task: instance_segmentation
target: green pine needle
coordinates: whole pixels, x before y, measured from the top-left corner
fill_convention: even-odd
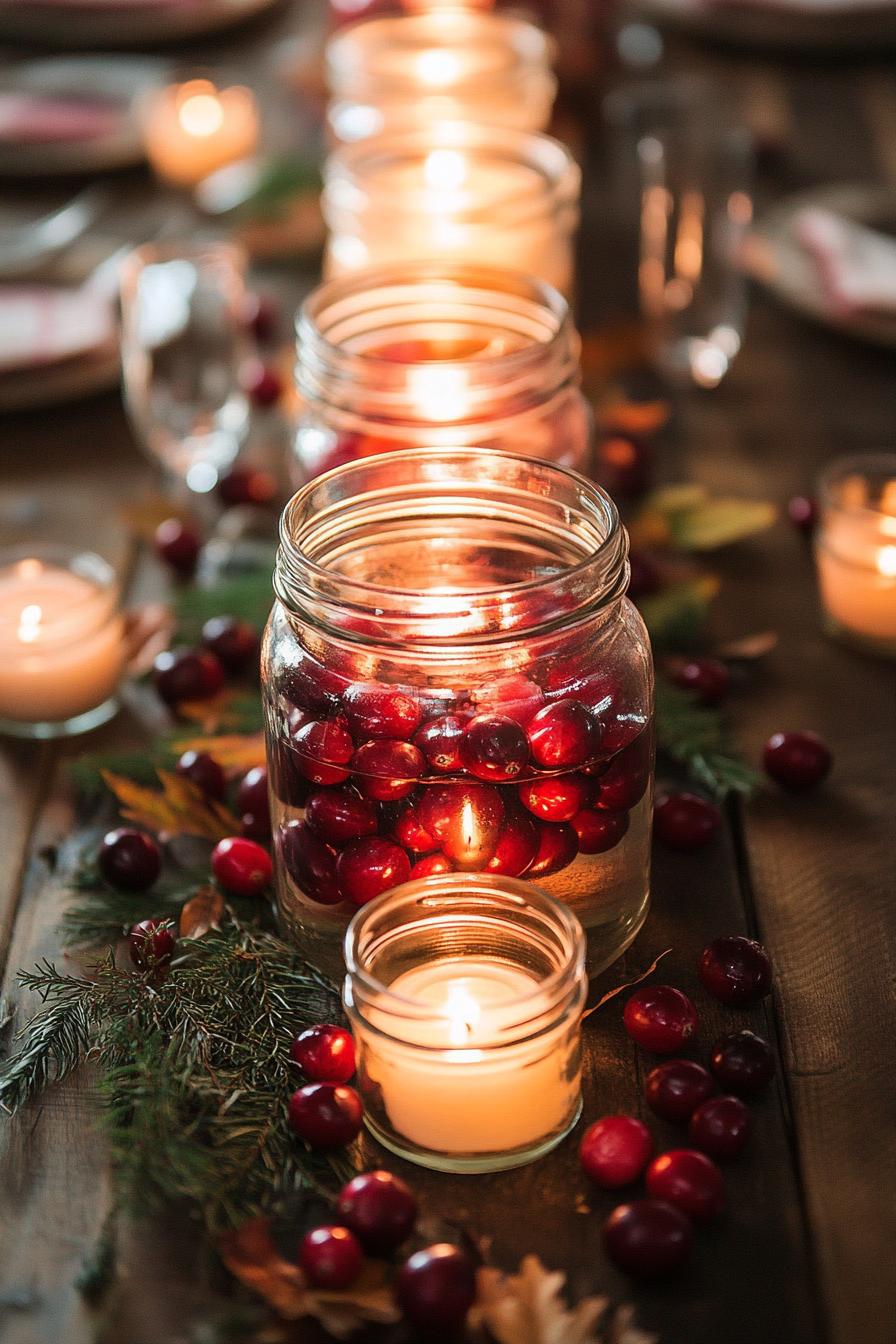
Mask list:
[[[207,620],[223,614],[247,621],[261,631],[265,624],[273,602],[271,579],[275,556],[272,550],[269,564],[260,564],[240,573],[219,579],[210,587],[186,586],[178,594],[175,609],[179,637],[186,642],[199,641],[202,627]]]
[[[694,781],[719,800],[731,793],[751,794],[758,782],[759,776],[731,747],[722,717],[716,710],[699,705],[693,695],[677,688],[661,677],[657,682],[656,699],[658,749],[665,754],[678,766],[684,768]]]

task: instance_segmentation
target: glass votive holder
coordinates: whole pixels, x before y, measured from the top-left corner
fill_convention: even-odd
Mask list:
[[[471,873],[432,876],[404,884],[367,905],[355,916],[346,933],[344,1002],[355,1036],[367,1128],[387,1149],[421,1166],[458,1173],[495,1172],[529,1163],[554,1148],[575,1125],[581,1111],[580,1070],[581,1015],[586,993],[583,932],[573,913],[536,888],[514,879]]]
[[[64,737],[88,731],[111,718],[118,709],[116,694],[125,666],[124,626],[118,584],[112,567],[97,555],[58,546],[33,546],[0,552],[0,734],[36,739]]]
[[[841,457],[828,466],[819,481],[820,518],[815,541],[815,556],[826,626],[831,633],[872,652],[896,657],[896,452]]]

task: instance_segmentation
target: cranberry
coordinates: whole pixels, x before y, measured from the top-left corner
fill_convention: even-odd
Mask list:
[[[202,649],[179,648],[161,653],[156,657],[153,668],[155,686],[160,696],[167,704],[175,706],[181,703],[209,699],[220,691],[224,683],[224,673],[220,662],[212,652]]]
[[[415,696],[396,689],[372,683],[358,683],[349,687],[343,699],[343,703],[350,727],[355,736],[362,739],[381,738],[409,739],[419,726],[421,718],[421,708]]]
[[[710,1059],[710,1068],[724,1088],[738,1095],[751,1095],[760,1091],[770,1082],[775,1070],[775,1058],[771,1047],[766,1040],[749,1030],[740,1030],[723,1036],[714,1044]]]
[[[715,1163],[703,1153],[692,1149],[673,1149],[655,1158],[647,1170],[646,1179],[647,1190],[652,1197],[673,1204],[697,1222],[710,1222],[722,1213],[725,1203],[724,1182],[721,1173]]]
[[[654,833],[668,847],[681,851],[690,851],[707,845],[721,828],[722,820],[721,813],[715,805],[700,797],[686,792],[663,795],[657,800],[654,810]]]
[[[688,1131],[691,1142],[717,1160],[727,1160],[737,1155],[748,1141],[752,1128],[752,1120],[748,1109],[739,1098],[732,1096],[717,1096],[705,1101],[691,1116]]]
[[[597,481],[615,498],[631,498],[644,493],[650,486],[653,452],[646,442],[622,430],[610,430],[599,437],[596,447],[596,459],[595,474]]]
[[[820,783],[830,772],[832,761],[830,750],[822,739],[811,730],[775,733],[767,742],[763,750],[763,761],[766,772],[777,782],[786,788],[796,791],[808,789]]]
[[[282,688],[284,696],[297,708],[305,711],[313,717],[324,717],[338,710],[345,684],[342,678],[306,654],[282,673]]]
[[[340,1190],[336,1203],[336,1210],[339,1217],[355,1234],[368,1251],[375,1254],[388,1254],[408,1238],[414,1229],[418,1213],[417,1202],[409,1186],[399,1177],[385,1170],[375,1170],[356,1175]]]
[[[280,847],[283,863],[289,875],[311,901],[324,905],[340,904],[343,899],[338,887],[336,877],[336,857],[333,851],[311,828],[307,822],[291,821],[280,830]]]
[[[294,1092],[289,1101],[288,1112],[289,1125],[295,1133],[313,1148],[331,1148],[344,1146],[352,1141],[360,1132],[362,1121],[362,1106],[358,1094],[350,1087],[329,1082],[315,1082],[306,1085]]]
[[[345,1083],[352,1077],[356,1066],[354,1041],[350,1032],[341,1027],[330,1024],[317,1024],[306,1029],[293,1041],[290,1051],[290,1057],[301,1069],[309,1081],[320,1082]]]
[[[725,698],[730,686],[730,673],[725,664],[716,659],[705,657],[682,662],[672,673],[672,682],[682,689],[695,692],[700,703],[708,706],[717,704]]]
[[[409,879],[415,879],[444,874],[454,871],[453,864],[444,854],[434,853],[420,859],[412,866],[409,875]]]
[[[330,789],[316,792],[310,795],[306,803],[305,820],[322,840],[337,849],[354,840],[376,834],[378,829],[378,819],[375,804],[347,789]]]
[[[193,784],[207,797],[216,801],[223,801],[226,797],[227,783],[224,771],[218,762],[208,753],[190,750],[183,753],[177,761],[176,770]]]
[[[394,801],[405,797],[413,791],[424,770],[424,763],[420,751],[409,742],[386,739],[369,741],[357,749],[352,760],[352,768],[357,774],[357,784],[366,797],[379,801]]]
[[[749,1006],[769,994],[771,987],[771,965],[765,949],[755,940],[741,936],[725,936],[716,939],[703,950],[698,966],[700,977],[706,989],[721,1002],[735,1006]]]
[[[599,723],[579,700],[563,699],[547,705],[536,713],[528,725],[529,742],[533,759],[545,769],[572,770],[582,765],[596,753],[600,744]]]
[[[625,1272],[638,1276],[652,1276],[668,1272],[680,1266],[688,1256],[693,1238],[692,1223],[680,1209],[664,1201],[652,1199],[643,1199],[619,1206],[611,1213],[603,1228],[604,1245],[611,1259]]]
[[[809,535],[814,531],[817,524],[818,513],[816,502],[810,497],[798,495],[790,499],[787,506],[788,517],[795,528]]]
[[[541,820],[557,823],[570,821],[588,802],[592,791],[592,785],[584,776],[574,774],[548,776],[531,780],[519,786],[518,795],[525,808]]]
[[[610,811],[625,811],[634,807],[644,795],[650,779],[652,763],[652,741],[649,733],[643,732],[615,755],[600,775],[600,787],[595,802],[597,808]]]
[[[482,870],[494,854],[498,843],[505,814],[504,805],[497,788],[474,781],[464,781],[455,783],[434,784],[426,786],[417,806],[419,818],[426,831],[437,838],[446,856],[461,869]]]
[[[240,819],[242,835],[250,839],[263,842],[269,840],[271,833],[271,821],[269,801],[267,770],[265,766],[257,766],[248,771],[239,784],[235,797],[235,810]]]
[[[531,817],[524,813],[520,812],[507,816],[494,852],[486,865],[486,871],[512,877],[522,876],[530,867],[538,851],[539,841],[538,827]]]
[[[627,595],[635,604],[640,599],[658,591],[662,585],[662,575],[655,559],[648,553],[630,551],[629,556],[629,580]]]
[[[299,768],[307,779],[318,785],[333,785],[341,783],[348,779],[350,772],[348,767],[355,753],[354,742],[346,727],[337,720],[312,720],[303,724],[294,735],[292,740],[299,759]]]
[[[472,1262],[465,1253],[453,1245],[442,1243],[417,1251],[402,1267],[397,1276],[395,1286],[397,1300],[408,1320],[416,1327],[442,1333],[459,1329],[475,1299],[475,1272]]]
[[[220,477],[217,486],[218,496],[227,507],[264,507],[270,505],[276,500],[278,493],[278,482],[274,474],[261,468],[248,466],[242,467],[236,466]]]
[[[649,985],[636,990],[626,1002],[623,1014],[624,1025],[628,1033],[637,1044],[656,1054],[671,1054],[680,1049],[696,1033],[698,1022],[697,1013],[693,1003],[682,991],[668,985]]]
[[[578,838],[579,853],[589,855],[603,853],[615,847],[626,834],[629,824],[628,812],[597,811],[587,808],[576,813],[571,820],[571,824]]]
[[[240,370],[240,382],[242,389],[256,408],[267,408],[274,405],[280,398],[282,391],[282,381],[278,372],[258,359],[249,359]]]
[[[466,726],[460,745],[461,761],[470,774],[479,779],[490,782],[504,782],[517,778],[529,761],[528,741],[522,728],[511,718],[497,714],[478,714]]]
[[[134,965],[141,970],[150,970],[165,966],[171,961],[177,941],[173,926],[169,921],[158,919],[147,919],[133,926],[128,937],[129,954]]]
[[[578,841],[576,832],[571,825],[564,823],[559,825],[545,824],[538,824],[538,848],[534,859],[526,874],[530,878],[535,879],[550,876],[568,866],[575,858],[578,851]]]
[[[522,727],[526,726],[532,718],[545,704],[544,692],[536,683],[521,675],[514,675],[502,679],[477,694],[477,702],[480,711],[497,714],[513,720]]]
[[[404,850],[395,842],[376,836],[351,841],[336,859],[336,877],[342,897],[357,906],[364,905],[386,890],[408,880],[410,873],[410,862]]]
[[[396,838],[404,847],[418,854],[426,854],[438,849],[439,843],[423,826],[420,821],[418,811],[413,805],[409,804],[400,812],[393,826],[393,831]]]
[[[169,518],[159,524],[154,535],[154,546],[159,557],[181,578],[189,578],[195,573],[197,566],[202,544],[200,536],[193,526],[177,518]]]
[[[228,837],[220,841],[212,851],[211,864],[213,875],[218,882],[229,894],[245,897],[259,896],[269,885],[272,877],[272,863],[268,851],[254,841],[241,837]]]
[[[349,1229],[339,1226],[323,1226],[309,1230],[301,1241],[298,1258],[300,1267],[311,1285],[318,1289],[330,1291],[346,1289],[357,1279],[363,1266],[363,1252],[357,1239]]]
[[[579,1155],[582,1166],[588,1176],[604,1189],[617,1188],[636,1180],[646,1166],[654,1151],[653,1140],[647,1128],[640,1120],[624,1115],[609,1115],[590,1125],[581,1139]]]
[[[449,714],[430,720],[417,731],[413,739],[414,744],[421,752],[428,766],[437,773],[448,773],[461,770],[463,767],[460,755],[460,742],[469,716],[465,715]]]
[[[140,891],[148,889],[157,879],[161,870],[161,855],[158,844],[152,837],[136,830],[125,828],[120,828],[109,832],[104,836],[98,857],[98,864],[102,877],[113,886],[121,890]]]
[[[204,646],[213,652],[227,672],[232,675],[239,675],[250,669],[257,670],[259,659],[259,639],[255,628],[248,622],[232,616],[223,615],[211,618],[202,627],[202,638]]]
[[[243,320],[247,329],[252,332],[259,341],[268,342],[276,333],[279,322],[279,307],[276,300],[271,295],[260,293],[248,293],[246,297],[243,312]]]
[[[667,1061],[653,1068],[648,1074],[645,1085],[645,1095],[648,1104],[657,1115],[674,1123],[685,1123],[691,1115],[716,1090],[710,1073],[700,1065],[692,1061],[681,1059]]]

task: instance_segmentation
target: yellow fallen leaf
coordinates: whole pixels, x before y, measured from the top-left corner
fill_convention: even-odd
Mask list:
[[[264,765],[266,760],[264,737],[262,733],[242,735],[238,734],[189,737],[177,741],[174,745],[177,752],[193,751],[210,753],[227,774],[237,775],[245,773],[254,767]]]
[[[227,807],[206,797],[197,786],[183,776],[164,771],[157,771],[162,785],[162,791],[141,785],[110,771],[102,771],[103,779],[118,801],[123,817],[160,834],[191,834],[214,842],[239,832],[239,821]]]
[[[214,887],[210,885],[201,888],[182,908],[179,921],[179,933],[182,938],[198,940],[211,930],[220,928],[220,922],[225,910],[224,896]]]

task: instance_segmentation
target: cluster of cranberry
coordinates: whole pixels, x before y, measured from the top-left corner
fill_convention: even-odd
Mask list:
[[[750,1030],[739,1030],[724,1035],[712,1046],[708,1070],[695,1061],[677,1058],[659,1064],[648,1073],[645,1085],[646,1104],[662,1119],[687,1126],[691,1147],[679,1147],[654,1157],[654,1140],[642,1120],[626,1115],[608,1115],[590,1126],[581,1140],[580,1157],[584,1170],[601,1188],[616,1189],[637,1180],[646,1169],[647,1198],[634,1200],[614,1208],[604,1226],[604,1245],[617,1266],[632,1274],[648,1276],[670,1271],[685,1261],[693,1241],[692,1223],[709,1223],[725,1209],[724,1181],[717,1162],[735,1158],[749,1139],[753,1121],[743,1099],[761,1092],[773,1076],[775,1061],[770,1044]],[[717,999],[734,1008],[755,1004],[771,990],[771,967],[761,944],[742,936],[719,937],[704,949],[697,968],[703,985]],[[688,996],[674,987],[661,985],[641,988],[627,1000],[622,1018],[627,1031],[635,1042],[653,1054],[676,1054],[692,1040],[698,1025],[697,1010]]]
[[[333,1221],[309,1229],[300,1242],[297,1260],[308,1282],[315,1288],[332,1291],[350,1288],[361,1275],[366,1255],[391,1256],[413,1235],[417,1221],[417,1201],[406,1183],[386,1170],[373,1170],[354,1177],[340,1191],[335,1201]],[[308,1081],[290,1098],[288,1116],[291,1129],[312,1148],[331,1148],[350,1142],[360,1130],[362,1111],[359,1095],[347,1085],[355,1070],[354,1041],[349,1033],[336,1025],[318,1024],[302,1032],[292,1045],[291,1057]],[[475,1297],[475,1269],[469,1257],[459,1248],[448,1243],[439,1243],[416,1250],[399,1268],[395,1281],[396,1297],[408,1321],[420,1328],[444,1331],[460,1326]]]

